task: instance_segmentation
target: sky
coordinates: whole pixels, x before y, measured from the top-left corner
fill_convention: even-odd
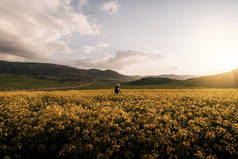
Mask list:
[[[238,68],[238,19],[238,0],[0,0],[0,60],[27,62],[42,62],[53,63],[72,66],[77,68],[88,69],[95,68],[104,70],[109,69],[117,71],[123,74],[132,75],[153,75],[166,74],[207,75],[225,72]]]

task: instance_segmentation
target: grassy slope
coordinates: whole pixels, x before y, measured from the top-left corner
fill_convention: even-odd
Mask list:
[[[161,84],[145,85],[130,85],[126,83],[122,83],[121,85],[121,89],[166,89],[164,88],[169,89],[177,89],[192,88],[190,87],[184,87],[186,86],[180,83]],[[111,89],[115,87],[115,84],[109,84],[111,83],[106,84],[98,83],[97,84],[93,84],[82,88],[85,89]],[[197,87],[192,87],[195,88],[199,88]]]
[[[19,90],[40,89],[45,89],[56,88],[60,89],[64,88],[75,89],[112,89],[116,86],[115,85],[114,83],[104,82],[87,85],[80,87],[74,87],[82,85],[82,83],[69,83],[71,82],[66,83],[62,83],[52,80],[42,80],[21,76],[0,76],[0,91],[3,90]],[[198,86],[200,85],[196,83],[198,82],[191,82],[196,85],[191,85],[188,83],[192,81],[178,81],[171,83],[157,84],[133,85],[125,83],[121,83],[121,89],[177,89],[198,88],[209,88],[205,86]]]
[[[60,83],[56,81],[50,80],[41,80],[27,77],[19,76],[0,76],[0,90],[19,90],[30,89],[47,88],[64,87],[68,87],[76,85],[76,83]]]
[[[0,76],[0,91],[5,90],[22,90],[37,89],[41,89],[45,88],[46,89],[50,88],[54,88],[71,87],[80,85],[83,83],[62,83],[52,80],[41,80],[27,77],[19,76]],[[168,88],[166,89],[170,89],[195,88],[199,88],[197,87],[186,87],[183,83],[175,82],[176,83],[164,84],[142,85],[130,85],[126,83],[121,83],[121,89],[159,89],[159,88],[163,89]],[[115,84],[113,83],[95,83],[90,85],[89,85],[79,88],[71,88],[74,89],[110,89],[114,88]]]
[[[33,78],[48,80],[64,81],[71,82],[79,82],[77,81],[83,82],[104,81],[115,81],[113,80],[122,81],[131,81],[136,79],[136,78],[129,76],[124,75],[112,70],[108,70],[88,69],[79,69],[67,66],[54,64],[46,63],[34,63],[14,62],[0,61],[0,74],[6,74],[18,76],[25,76]]]

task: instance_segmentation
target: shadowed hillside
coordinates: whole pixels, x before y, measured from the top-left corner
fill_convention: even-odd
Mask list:
[[[112,88],[115,81],[121,82],[129,88],[133,87],[140,88],[152,88],[156,87],[161,88],[192,88],[196,87],[205,88],[238,88],[238,69],[230,72],[209,76],[205,76],[183,80],[189,76],[183,77],[180,75],[163,75],[140,78],[140,76],[129,76],[123,75],[115,71],[111,70],[85,69],[77,69],[72,67],[60,65],[45,63],[32,63],[12,62],[0,61],[0,88],[4,89],[33,88],[39,87],[43,88],[63,86],[69,86],[80,85],[85,83],[89,83],[100,86],[102,89],[101,84],[111,83],[110,88]],[[182,80],[176,80],[180,78]],[[177,79],[170,79],[175,78]]]
[[[237,88],[238,86],[238,69],[237,69],[230,72],[214,75],[210,76],[206,76],[197,78],[189,79],[184,82],[185,85],[189,87],[197,86],[202,87],[222,88]]]
[[[166,78],[159,78],[147,77],[149,78],[144,78],[134,81],[128,83],[128,84],[133,85],[149,85],[162,84],[166,84],[179,82],[179,80],[172,79]]]
[[[198,77],[194,75],[183,75],[169,74],[163,74],[161,75],[147,76],[145,77],[158,78],[166,78],[178,80],[187,80],[188,79]]]
[[[230,72],[209,76],[206,76],[188,79],[186,80],[178,80],[166,78],[161,78],[152,77],[144,78],[134,81],[127,83],[130,85],[157,85],[164,86],[164,88],[173,87],[177,88],[178,87],[185,87],[183,88],[190,87],[188,88],[195,87],[199,87],[204,88],[202,87],[209,88],[238,88],[238,69],[237,69]]]
[[[40,79],[50,80],[63,81],[69,81],[84,82],[105,81],[103,82],[116,80],[119,81],[130,81],[135,79],[135,78],[128,76],[120,74],[117,72],[110,70],[104,70],[106,71],[95,69],[88,69],[90,70],[82,69],[77,69],[72,67],[60,65],[45,63],[30,63],[12,62],[0,61],[0,74],[7,74],[11,75],[24,76]]]

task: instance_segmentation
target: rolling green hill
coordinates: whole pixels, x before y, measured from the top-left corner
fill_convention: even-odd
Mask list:
[[[45,63],[36,63],[14,62],[0,61],[0,90],[17,90],[28,89],[37,90],[41,89],[45,90],[60,89],[67,89],[80,88],[87,85],[94,83],[115,83],[115,81],[122,82],[126,82],[131,81],[137,79],[134,77],[123,75],[115,71],[110,70],[86,69],[79,69],[67,66]]]
[[[122,84],[122,88],[166,88],[238,88],[238,69],[230,72],[209,76],[198,77],[185,80],[181,76],[173,75],[155,76],[149,77],[133,76],[129,76],[123,75],[115,71],[111,70],[85,69],[79,69],[67,66],[45,63],[30,63],[14,62],[0,61],[0,90],[30,89],[51,88],[77,88],[81,87],[86,84],[91,84],[84,87],[86,89],[113,88],[116,80]],[[137,79],[140,77],[142,79]]]
[[[146,76],[143,78],[148,78],[146,77],[150,78],[148,77],[155,78],[166,78],[178,80],[187,80],[188,79],[198,77],[194,75],[183,75],[169,74],[161,74],[163,75],[158,75]]]
[[[138,85],[145,86],[146,84],[147,88],[150,84],[150,86],[154,86],[155,88],[159,87],[160,88],[192,88],[196,87],[197,88],[238,88],[238,69],[237,69],[230,72],[214,75],[209,76],[205,76],[201,77],[193,78],[185,80],[178,80],[166,78],[155,78],[147,77],[149,78],[144,78],[134,81],[128,83],[128,85]]]
[[[165,78],[161,78],[147,77],[149,78],[144,78],[134,81],[129,82],[128,84],[131,85],[154,85],[165,84],[176,83],[181,81],[173,79]]]
[[[0,75],[0,91],[3,90],[16,90],[33,89],[49,88],[72,86],[72,84],[68,83],[61,83],[57,81],[51,80],[41,80],[29,77],[23,76],[5,75]]]
[[[218,88],[238,88],[238,69],[237,69],[230,72],[220,74],[209,76],[204,76],[202,77],[189,79],[181,83],[184,85],[188,87],[201,87]]]
[[[135,78],[128,76],[120,74],[117,72],[110,70],[104,70],[106,71],[95,69],[79,69],[67,66],[53,64],[45,63],[30,63],[14,62],[0,61],[0,74],[4,74],[20,76],[25,76],[38,79],[50,80],[61,81],[69,81],[84,82],[88,82],[101,81],[105,82],[117,80],[118,81],[130,81],[135,79]]]

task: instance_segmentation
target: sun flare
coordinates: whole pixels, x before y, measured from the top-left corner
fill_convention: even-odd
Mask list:
[[[222,53],[221,54],[217,54],[215,58],[215,61],[218,67],[228,71],[232,71],[230,70],[234,69],[238,67],[237,58],[238,60],[238,55],[234,54]]]

